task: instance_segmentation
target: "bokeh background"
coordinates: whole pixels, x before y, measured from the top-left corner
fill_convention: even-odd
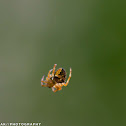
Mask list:
[[[91,0],[5,0],[1,0],[0,3],[0,122],[40,122],[42,126],[126,126],[126,49],[126,20],[125,1]],[[67,78],[69,74],[69,68],[72,67],[72,77],[68,86],[63,88],[62,91],[54,93],[48,88],[41,87],[40,82],[42,76],[47,74],[48,72],[56,62],[57,68],[62,67],[67,71]]]

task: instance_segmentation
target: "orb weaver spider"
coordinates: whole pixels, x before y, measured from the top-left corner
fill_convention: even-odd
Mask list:
[[[65,84],[66,76],[66,71],[62,68],[57,69],[57,71],[55,71],[55,69],[57,65],[58,64],[54,64],[54,65],[53,69],[49,70],[48,74],[46,78],[46,80],[44,80],[44,76],[42,77],[41,82],[41,86],[43,87],[47,87],[52,88],[52,91],[55,92],[56,92],[62,89],[62,86],[67,86],[69,82],[71,77],[72,70],[70,67],[70,73],[68,78]],[[52,73],[52,74],[49,73],[53,72]],[[44,83],[46,84],[43,84]]]

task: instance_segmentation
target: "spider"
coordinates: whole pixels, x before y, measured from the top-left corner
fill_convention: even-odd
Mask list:
[[[67,86],[71,77],[72,70],[70,67],[70,73],[67,81],[66,82],[65,84],[66,76],[66,71],[62,68],[57,69],[57,71],[55,71],[55,69],[57,65],[58,64],[54,64],[54,65],[53,69],[49,70],[48,75],[47,74],[46,80],[44,80],[44,76],[42,77],[41,82],[41,86],[43,87],[47,87],[52,88],[52,91],[55,92],[56,92],[62,89],[62,86]],[[52,74],[49,73],[53,72],[52,73]],[[46,84],[43,84],[44,83]]]

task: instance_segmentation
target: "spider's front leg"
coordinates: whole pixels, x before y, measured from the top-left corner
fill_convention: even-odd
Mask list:
[[[41,86],[46,87],[48,86],[46,85],[42,84],[47,82],[45,81],[44,80],[44,75],[41,80]]]
[[[63,85],[59,83],[58,83],[52,87],[52,91],[54,92],[58,92],[57,91],[61,90]]]
[[[70,67],[70,72],[69,77],[66,83],[63,83],[64,86],[67,86],[69,82],[71,77],[72,69]]]

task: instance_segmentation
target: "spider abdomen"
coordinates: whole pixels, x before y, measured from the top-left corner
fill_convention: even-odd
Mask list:
[[[63,68],[59,68],[55,73],[54,76],[54,80],[58,83],[64,83],[66,79],[66,72]]]

